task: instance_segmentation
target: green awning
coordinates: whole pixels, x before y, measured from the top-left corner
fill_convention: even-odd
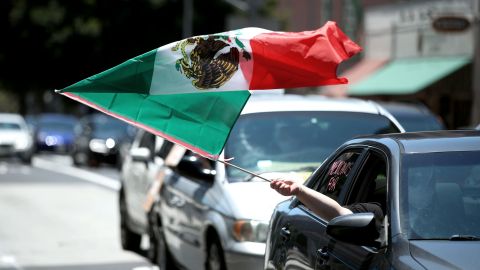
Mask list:
[[[348,91],[348,95],[358,96],[363,95],[405,95],[415,93],[457,70],[470,62],[470,58],[462,57],[437,57],[435,58],[426,58],[404,59],[395,60],[390,62],[367,78],[349,87]]]

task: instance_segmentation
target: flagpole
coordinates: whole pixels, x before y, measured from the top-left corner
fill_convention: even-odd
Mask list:
[[[268,182],[271,182],[272,180],[265,178],[253,172],[247,170],[238,166],[228,162],[224,160],[217,159],[217,161],[218,161],[226,165],[231,166],[244,172]]]

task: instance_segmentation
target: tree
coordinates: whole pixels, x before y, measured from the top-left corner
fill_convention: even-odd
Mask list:
[[[43,92],[65,87],[80,80],[119,64],[126,60],[168,43],[181,39],[182,11],[182,0],[164,0],[121,0],[117,1],[97,0],[64,1],[56,0],[40,0],[36,1],[16,0],[0,0],[0,31],[3,35],[0,45],[0,91],[4,90],[16,96],[21,106],[18,110],[23,113],[28,112],[31,108],[26,109],[26,95],[37,95],[36,100],[41,100]],[[195,1],[194,23],[193,34],[206,34],[225,30],[225,18],[233,9],[221,0],[214,0],[207,5],[202,1]]]

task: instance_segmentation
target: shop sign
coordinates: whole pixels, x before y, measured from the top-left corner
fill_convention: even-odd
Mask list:
[[[470,21],[466,18],[465,17],[453,16],[442,16],[434,19],[432,23],[433,28],[438,31],[445,32],[459,32],[467,30],[470,26],[471,25]]]

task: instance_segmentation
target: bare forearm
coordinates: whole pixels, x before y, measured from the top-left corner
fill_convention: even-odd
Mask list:
[[[321,217],[327,220],[330,220],[340,215],[350,214],[352,213],[349,209],[345,208],[340,205],[334,200],[320,193],[309,188],[301,185],[296,195],[299,200],[308,208]]]

